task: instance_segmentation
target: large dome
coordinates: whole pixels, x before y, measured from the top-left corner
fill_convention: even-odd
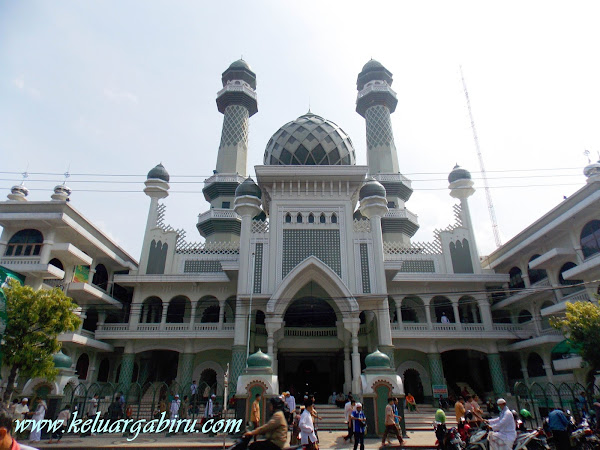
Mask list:
[[[310,112],[283,126],[272,136],[267,145],[264,156],[264,165],[356,165],[356,160],[354,147],[348,135],[336,124]]]

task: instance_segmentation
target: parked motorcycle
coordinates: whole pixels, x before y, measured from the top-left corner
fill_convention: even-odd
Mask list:
[[[434,430],[437,440],[436,445],[438,450],[461,450],[466,447],[466,443],[462,441],[459,433],[456,427],[453,427],[448,430],[445,424],[438,422],[433,423]]]
[[[550,450],[550,447],[547,442],[545,433],[542,428],[535,430],[518,432],[517,437],[513,445],[513,450]],[[486,427],[472,434],[467,445],[467,450],[489,450],[489,443],[488,438],[490,429]]]
[[[600,439],[595,434],[589,425],[588,421],[584,418],[575,431],[573,431],[570,437],[571,442],[571,446],[578,449],[587,450],[591,450],[600,448]]]

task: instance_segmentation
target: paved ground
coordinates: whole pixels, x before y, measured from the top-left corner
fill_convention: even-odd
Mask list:
[[[37,448],[46,449],[89,450],[115,448],[124,448],[130,450],[163,449],[173,450],[178,449],[223,449],[223,437],[217,437],[211,438],[200,433],[192,435],[178,435],[167,438],[164,434],[141,434],[136,440],[129,442],[119,435],[92,436],[84,438],[66,435],[59,444],[49,444],[45,441],[35,444]],[[433,449],[435,439],[433,431],[409,431],[410,439],[405,440],[405,448]],[[339,431],[320,431],[319,436],[322,449],[345,449],[352,448],[352,444],[344,442],[342,437],[346,433]],[[365,439],[365,447],[369,449],[375,449],[380,447],[381,443],[379,439]],[[225,449],[235,442],[227,436],[225,443]],[[28,444],[27,440],[21,442]]]

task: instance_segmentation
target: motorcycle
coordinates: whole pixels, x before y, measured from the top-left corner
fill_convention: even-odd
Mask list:
[[[456,427],[453,427],[449,430],[447,430],[446,425],[442,423],[438,422],[434,422],[433,425],[434,430],[437,440],[436,445],[439,450],[461,450],[466,447],[466,443],[462,441],[459,433]]]
[[[572,432],[570,437],[571,445],[578,449],[587,450],[591,450],[600,448],[600,439],[598,438],[590,427],[588,421],[584,418],[576,430]]]
[[[545,433],[542,428],[530,431],[522,431],[517,433],[517,437],[513,445],[513,450],[550,450],[550,447],[547,442]],[[488,439],[490,428],[485,428],[473,433],[468,441],[467,450],[489,450],[489,443]]]

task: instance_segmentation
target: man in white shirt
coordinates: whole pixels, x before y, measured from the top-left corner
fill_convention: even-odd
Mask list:
[[[512,413],[507,406],[505,399],[500,398],[497,402],[498,406],[501,410],[498,418],[488,420],[487,422],[492,428],[488,437],[490,446],[490,450],[511,450],[516,439],[516,431],[515,422]]]
[[[448,324],[446,323],[450,323],[450,321],[448,317],[447,317],[445,312],[444,312],[441,317],[441,323]]]
[[[170,415],[171,423],[173,424],[177,419],[179,415],[179,411],[181,403],[180,399],[178,394],[176,394],[170,405]],[[169,432],[165,435],[168,437],[175,433],[172,433]]]
[[[344,409],[345,420],[347,424],[348,428],[348,434],[344,437],[344,441],[352,440],[354,426],[353,428],[352,422],[350,418],[352,413],[356,410],[356,404],[355,400],[350,396],[348,402],[345,404]]]
[[[299,424],[301,440],[301,445],[308,445],[317,442],[317,437],[315,433],[312,416],[313,406],[312,402],[309,399],[305,404],[305,409],[300,418]]]
[[[289,409],[290,413],[290,424],[293,420],[293,418],[296,408],[296,402],[295,397],[291,395],[289,391],[288,390],[285,394],[285,402],[287,405]]]

